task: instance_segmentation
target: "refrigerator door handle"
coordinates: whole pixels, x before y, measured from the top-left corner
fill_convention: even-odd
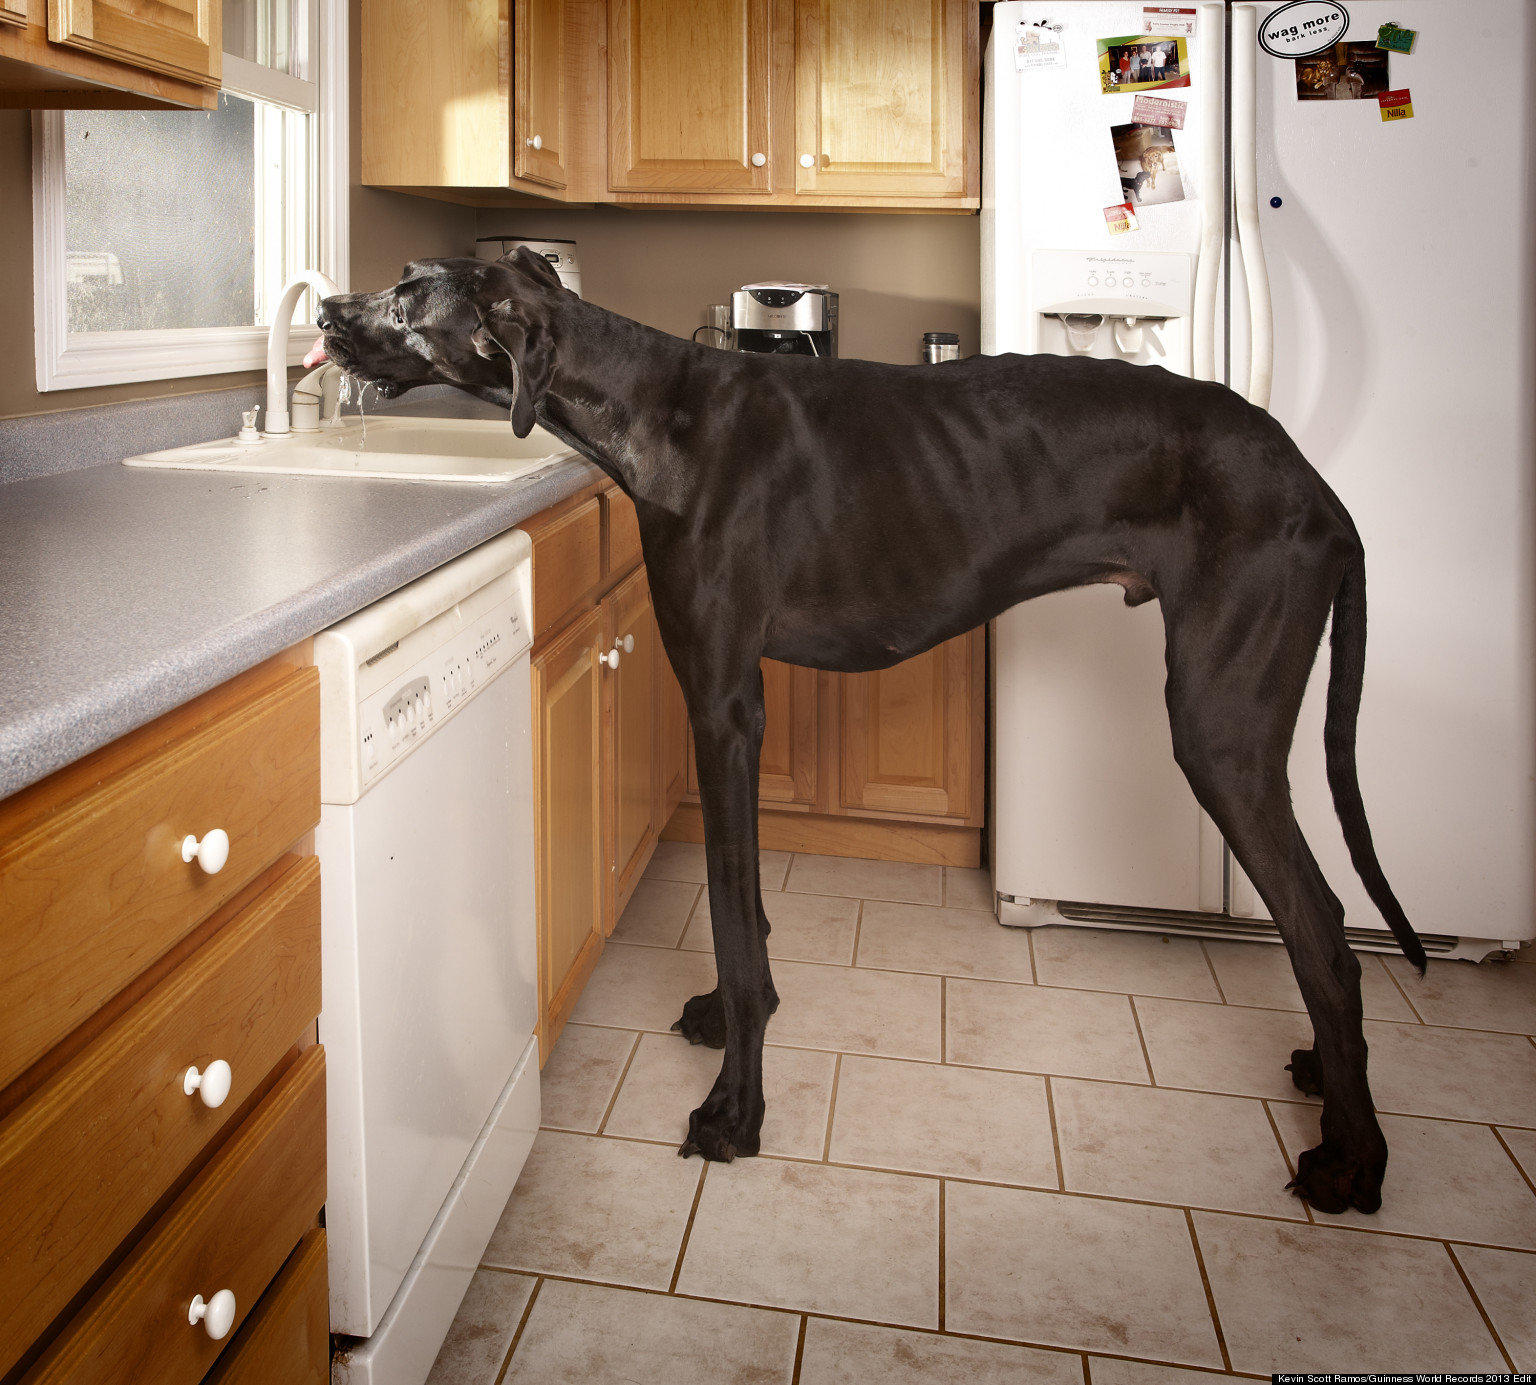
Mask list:
[[[1274,345],[1271,295],[1259,224],[1256,161],[1256,92],[1257,12],[1253,5],[1234,5],[1231,11],[1232,33],[1232,170],[1238,239],[1248,289],[1251,332],[1251,366],[1247,400],[1267,410],[1272,386]]]
[[[1196,269],[1193,316],[1193,376],[1198,380],[1217,381],[1215,344],[1223,227],[1223,176],[1224,54],[1225,12],[1222,4],[1202,4],[1196,38],[1199,46],[1198,69],[1203,86],[1205,115],[1201,164],[1201,235]]]

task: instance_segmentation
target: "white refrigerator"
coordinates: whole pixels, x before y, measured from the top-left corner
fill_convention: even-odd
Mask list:
[[[1370,640],[1356,751],[1365,802],[1384,869],[1431,956],[1476,958],[1533,937],[1536,703],[1533,694],[1533,440],[1536,436],[1530,55],[1536,32],[1528,0],[1351,0],[1345,5],[1189,5],[1162,19],[1141,3],[997,3],[985,62],[982,245],[983,351],[1110,354],[1225,383],[1275,415],[1348,507],[1365,542]],[[992,866],[1001,922],[1023,926],[1064,923],[1276,939],[1263,905],[1174,765],[1163,700],[1163,628],[1157,603],[1126,609],[1117,586],[1098,586],[1045,597],[1007,611],[993,626]],[[1296,814],[1360,948],[1396,949],[1349,861],[1326,784],[1321,743],[1327,657],[1315,668],[1290,758]],[[1309,58],[1271,55],[1258,36],[1337,14],[1329,49]],[[1408,54],[1377,47],[1387,23],[1416,32]]]

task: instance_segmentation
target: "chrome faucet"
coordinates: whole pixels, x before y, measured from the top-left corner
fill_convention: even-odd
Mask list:
[[[339,368],[327,363],[310,372],[295,386],[291,421],[287,393],[287,350],[293,315],[298,301],[307,287],[324,297],[340,294],[340,288],[325,274],[312,270],[299,272],[285,287],[273,317],[269,335],[267,358],[267,401],[263,432],[264,436],[285,436],[291,431],[314,431],[319,427],[322,405],[336,400],[340,376]],[[340,405],[333,403],[331,422]]]

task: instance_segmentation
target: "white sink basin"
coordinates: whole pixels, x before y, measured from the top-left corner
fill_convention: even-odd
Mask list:
[[[577,455],[569,447],[536,425],[525,439],[517,439],[508,420],[399,417],[382,417],[348,421],[343,426],[244,445],[233,439],[139,455],[125,460],[128,466],[264,474],[334,476],[489,484],[510,482]]]

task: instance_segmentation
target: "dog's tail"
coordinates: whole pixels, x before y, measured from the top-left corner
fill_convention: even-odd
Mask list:
[[[1406,957],[1423,973],[1427,964],[1423,946],[1393,892],[1377,857],[1359,785],[1355,753],[1357,721],[1362,692],[1366,644],[1366,605],[1364,557],[1356,557],[1347,568],[1335,595],[1332,614],[1331,659],[1324,731],[1327,776],[1336,811],[1353,864],[1371,898],[1389,926]]]

